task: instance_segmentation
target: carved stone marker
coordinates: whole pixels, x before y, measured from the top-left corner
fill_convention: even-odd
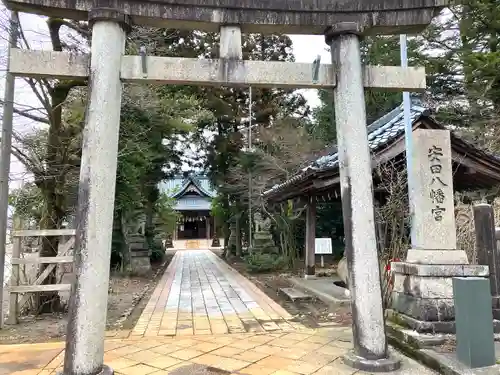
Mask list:
[[[253,243],[252,252],[274,253],[278,251],[277,250],[272,234],[270,233],[271,227],[271,219],[268,217],[263,218],[259,212],[254,213],[254,224],[255,228],[253,236]]]
[[[140,275],[146,275],[151,272],[151,268],[150,257],[151,253],[148,247],[145,237],[139,234],[136,234],[129,237],[128,242],[130,257],[130,271],[135,274]]]
[[[439,264],[468,264],[468,259],[464,250],[457,250],[456,231],[454,211],[453,173],[452,166],[450,132],[445,130],[429,130],[419,129],[413,133],[413,140],[415,152],[413,160],[414,186],[413,200],[415,213],[412,223],[415,227],[415,243],[408,253],[406,261],[410,263]]]
[[[419,129],[413,133],[414,151],[413,157],[414,189],[414,219],[416,243],[408,251],[406,262],[393,262],[391,268],[394,273],[394,284],[391,305],[397,321],[420,332],[443,333],[452,333],[455,329],[455,318],[452,282],[453,277],[488,277],[488,266],[469,265],[465,251],[456,249],[456,239],[454,209],[453,182],[450,132],[446,130],[431,130]]]

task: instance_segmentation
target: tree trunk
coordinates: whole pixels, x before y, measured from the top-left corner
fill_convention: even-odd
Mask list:
[[[145,235],[148,245],[149,249],[152,250],[154,249],[154,238],[155,232],[154,234],[155,227],[153,223],[154,211],[152,202],[148,201],[145,205],[144,209],[146,217],[145,228]]]
[[[47,292],[43,293],[39,293],[35,303],[37,313],[48,313],[62,310],[61,309],[60,299],[57,292]],[[41,224],[41,228],[51,230],[56,229],[60,229],[62,220],[58,220],[56,210],[52,209],[52,199],[46,197],[47,201],[46,214]],[[50,236],[48,237],[42,237],[42,244],[40,252],[40,257],[55,257],[58,255],[59,237],[55,236]],[[45,285],[57,283],[56,270],[57,266],[47,277],[42,283]],[[46,264],[42,264],[39,269],[39,275],[50,265]]]
[[[131,262],[130,252],[128,240],[128,221],[125,216],[122,210],[119,215],[120,219],[120,221],[121,235],[123,240],[122,245],[123,246],[121,250],[122,256],[122,270],[130,270],[130,266]]]
[[[64,152],[62,109],[63,105],[67,98],[71,89],[76,85],[73,84],[56,85],[50,92],[51,104],[52,111],[49,114],[50,124],[47,143],[46,172],[45,179],[42,184],[42,193],[46,204],[45,217],[41,224],[42,229],[61,229],[63,221],[66,215],[66,196],[65,198],[66,185],[67,165],[68,161]],[[37,309],[39,313],[47,313],[61,310],[60,299],[57,292],[46,292],[38,294],[37,305]],[[52,236],[42,238],[42,247],[40,253],[40,257],[54,257],[58,255],[59,237]],[[57,283],[56,272],[55,268],[43,282],[44,285]],[[44,271],[49,265],[45,264],[40,266],[40,273]]]
[[[240,215],[236,215],[236,255],[237,257],[241,257],[242,253],[242,249],[241,232],[241,225],[240,221],[241,221]]]

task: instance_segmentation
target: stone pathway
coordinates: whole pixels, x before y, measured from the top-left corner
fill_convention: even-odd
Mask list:
[[[133,336],[155,336],[192,335],[282,331],[291,331],[304,328],[301,324],[294,322],[292,316],[262,292],[252,283],[224,262],[209,250],[186,250],[177,252],[146,306],[132,333]]]
[[[341,327],[299,332],[255,333],[216,335],[203,335],[187,337],[177,336],[148,338],[131,336],[127,339],[106,339],[104,357],[105,363],[114,369],[116,375],[227,375],[231,374],[248,375],[359,375],[368,373],[355,370],[342,363],[342,355],[352,348],[351,328]],[[0,375],[54,375],[61,371],[64,357],[64,343],[46,343],[42,344],[0,346]],[[401,370],[387,374],[400,375],[433,375],[434,373],[414,361],[394,353],[403,360]]]
[[[335,326],[325,327],[315,330],[306,328],[294,322],[289,314],[246,279],[208,250],[177,252],[134,329],[106,332],[104,362],[115,370],[115,375],[287,375],[355,375],[368,374],[348,367],[342,362],[342,355],[352,348],[352,333],[350,327]],[[0,345],[0,375],[54,375],[61,371],[64,359],[64,342],[27,345]],[[397,353],[393,353],[402,359],[402,369],[391,374],[395,375],[432,375],[436,373]]]

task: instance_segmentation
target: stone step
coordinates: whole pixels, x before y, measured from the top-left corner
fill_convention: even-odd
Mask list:
[[[311,298],[311,296],[297,289],[293,288],[280,288],[280,291],[286,295],[289,299],[293,301],[300,300],[307,300]]]
[[[196,240],[187,240],[186,243],[186,249],[200,249],[200,241]]]

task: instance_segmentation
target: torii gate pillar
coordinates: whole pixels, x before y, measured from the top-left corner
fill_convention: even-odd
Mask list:
[[[94,9],[89,14],[89,20],[92,25],[92,35],[88,101],[83,139],[76,223],[75,255],[76,277],[71,293],[63,375],[93,374],[112,375],[114,371],[103,364],[104,350],[104,339],[106,323],[112,233],[113,213],[115,193],[122,87],[120,76],[121,59],[125,49],[125,37],[130,25],[128,17],[121,12],[109,9]]]
[[[340,178],[345,237],[345,249],[349,271],[349,287],[351,294],[351,302],[354,351],[345,355],[344,359],[351,367],[370,372],[387,372],[397,370],[401,363],[388,355],[384,316],[382,304],[379,266],[375,226],[371,163],[366,124],[366,114],[360,46],[361,27],[356,22],[344,22],[331,27],[326,31],[326,42],[331,48],[332,62],[337,68],[337,85],[334,90],[335,114],[340,171]]]

